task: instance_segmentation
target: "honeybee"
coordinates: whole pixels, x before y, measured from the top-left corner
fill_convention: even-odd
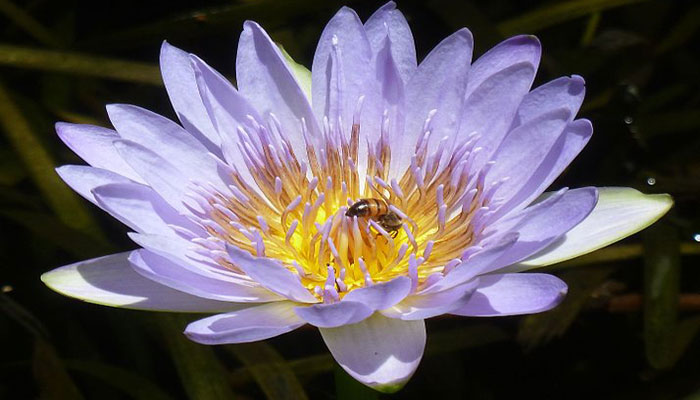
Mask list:
[[[394,238],[397,234],[402,225],[402,220],[398,215],[389,209],[389,205],[386,201],[374,198],[363,198],[352,204],[345,214],[348,217],[366,217],[371,218],[374,220]]]

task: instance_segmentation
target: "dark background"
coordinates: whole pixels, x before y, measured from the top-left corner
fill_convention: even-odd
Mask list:
[[[57,120],[108,125],[104,105],[117,102],[137,104],[174,118],[156,67],[161,40],[197,54],[228,76],[232,76],[237,38],[245,19],[257,20],[298,61],[309,66],[321,29],[342,3],[335,1],[92,1],[0,0],[0,383],[0,398],[173,399],[276,398],[348,399],[375,396],[337,370],[315,329],[308,328],[262,343],[211,348],[188,343],[179,332],[194,317],[111,309],[79,302],[53,293],[39,281],[40,274],[67,263],[136,247],[126,238],[126,228],[72,193],[53,172],[54,166],[81,162],[58,140],[52,125]],[[427,322],[429,337],[425,358],[410,383],[396,395],[378,397],[505,399],[509,398],[700,399],[700,297],[699,293],[700,189],[700,82],[699,51],[700,3],[692,1],[585,0],[547,1],[405,1],[398,3],[411,24],[420,58],[444,37],[464,25],[473,30],[477,56],[505,37],[520,33],[536,33],[545,47],[536,85],[562,75],[579,74],[587,80],[587,98],[579,115],[591,119],[596,130],[589,146],[553,186],[631,186],[648,193],[672,193],[677,205],[651,229],[609,248],[550,269],[570,285],[569,297],[558,309],[539,315],[493,319],[437,318]],[[353,1],[348,3],[364,20],[383,2]]]

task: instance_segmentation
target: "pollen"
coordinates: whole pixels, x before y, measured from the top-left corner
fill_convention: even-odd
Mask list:
[[[232,165],[221,163],[221,169],[229,179],[227,194],[201,182],[192,184],[193,211],[202,217],[200,223],[211,239],[199,244],[198,253],[205,254],[234,273],[243,273],[225,257],[225,245],[232,245],[259,257],[276,259],[298,276],[303,285],[320,300],[327,302],[337,301],[350,291],[401,276],[410,276],[416,289],[431,281],[431,276],[445,274],[458,263],[483,231],[493,200],[484,186],[489,164],[477,174],[470,174],[470,166],[481,149],[473,146],[478,138],[476,132],[452,151],[445,151],[447,140],[443,140],[430,152],[431,119],[435,112],[429,113],[409,167],[401,177],[390,177],[391,149],[387,134],[388,118],[385,112],[381,131],[374,143],[362,136],[377,137],[377,132],[362,132],[357,110],[350,128],[345,130],[340,119],[332,123],[325,118],[320,141],[311,141],[305,122],[301,121],[305,144],[304,158],[295,153],[278,120],[271,114],[267,125],[256,122],[250,127],[238,129],[238,143],[253,182]],[[401,222],[389,230],[381,222],[382,215],[348,216],[347,210],[359,199],[378,199],[386,205],[385,213],[391,213]],[[360,156],[361,145],[365,147],[367,157]],[[365,168],[360,169],[360,158],[365,159]],[[361,99],[356,109],[361,110]]]

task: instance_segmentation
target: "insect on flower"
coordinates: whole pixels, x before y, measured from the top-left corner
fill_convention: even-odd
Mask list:
[[[310,71],[292,62],[257,23],[246,21],[239,41],[236,62],[237,87],[199,58],[164,42],[161,51],[161,68],[166,89],[181,124],[133,105],[111,105],[106,108],[115,130],[86,125],[57,123],[59,137],[91,166],[62,166],[56,171],[77,192],[130,227],[137,249],[61,267],[42,275],[43,282],[60,293],[94,303],[124,308],[213,313],[190,324],[184,334],[202,344],[240,343],[270,338],[309,324],[316,326],[337,362],[356,379],[380,391],[397,391],[417,369],[426,343],[425,319],[444,314],[479,317],[536,313],[555,307],[566,294],[567,285],[556,276],[529,271],[585,254],[641,230],[662,216],[672,205],[669,195],[645,195],[631,188],[566,188],[544,192],[584,147],[593,133],[590,121],[576,117],[586,92],[583,79],[577,75],[558,78],[532,89],[542,48],[534,36],[519,36],[505,40],[472,62],[473,38],[465,27],[446,38],[418,64],[411,32],[404,17],[390,1],[363,23],[353,10],[342,7],[323,30]]]
[[[394,212],[390,210],[388,203],[384,200],[373,198],[364,198],[366,199],[361,199],[351,205],[345,214],[346,217],[366,217],[374,219],[383,229],[395,238],[399,229],[402,227],[402,219]]]

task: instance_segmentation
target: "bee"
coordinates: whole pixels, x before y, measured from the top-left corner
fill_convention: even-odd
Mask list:
[[[348,217],[366,217],[371,218],[374,220],[394,238],[397,234],[402,225],[402,220],[398,215],[389,209],[389,205],[386,201],[374,198],[367,198],[359,200],[350,206],[350,207],[344,215]]]

